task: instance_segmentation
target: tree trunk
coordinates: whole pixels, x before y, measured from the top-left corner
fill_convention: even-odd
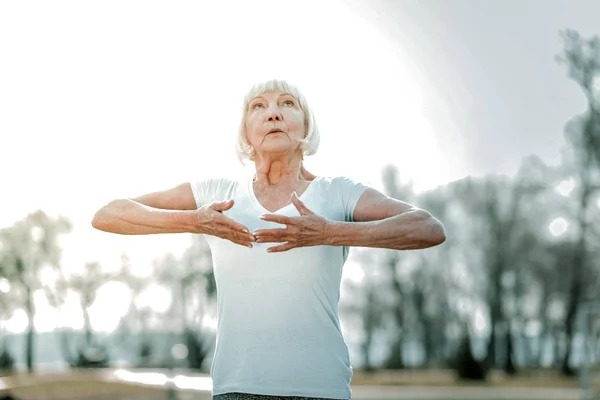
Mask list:
[[[35,335],[35,329],[33,320],[35,312],[34,308],[33,299],[33,294],[31,289],[29,286],[25,286],[26,296],[26,311],[28,318],[28,322],[26,338],[26,353],[25,358],[27,370],[32,373],[34,369],[33,364],[34,343]]]
[[[425,365],[430,366],[428,365],[437,364],[439,360],[436,344],[435,332],[434,323],[428,316],[423,316],[422,322],[423,326],[423,333],[424,353]]]
[[[371,332],[367,331],[366,336],[364,340],[361,345],[361,350],[363,358],[363,369],[367,371],[371,371],[373,370],[373,366],[371,365],[370,356],[370,349],[372,340],[372,336]]]
[[[58,332],[59,338],[59,344],[62,356],[64,360],[68,363],[70,367],[74,367],[76,363],[75,357],[73,355],[71,351],[70,343],[69,332],[64,328]]]
[[[493,288],[489,298],[490,314],[490,335],[487,346],[487,353],[486,360],[488,365],[494,367],[498,365],[497,343],[498,339],[497,328],[502,321],[501,294],[501,270],[502,272],[501,264],[497,261],[491,276]]]
[[[575,373],[569,363],[571,353],[577,313],[579,304],[582,298],[582,293],[584,286],[584,279],[586,256],[586,238],[588,225],[587,222],[587,213],[590,195],[593,193],[588,182],[587,173],[584,172],[584,176],[582,177],[583,187],[580,200],[580,208],[578,217],[579,227],[579,236],[573,257],[571,280],[571,284],[569,290],[568,302],[565,323],[566,347],[561,367],[562,373],[567,376],[573,376]]]
[[[92,344],[92,333],[91,322],[88,308],[84,308],[83,313],[84,319],[85,341],[87,347],[90,347]]]
[[[374,314],[381,311],[376,308],[375,299],[375,289],[369,286],[367,289],[367,298],[364,319],[364,328],[365,338],[361,345],[361,349],[364,362],[363,368],[368,371],[374,370],[371,364],[370,355],[370,351],[373,337],[373,333],[376,327],[378,316]]]
[[[404,369],[405,368],[402,352],[402,345],[403,341],[401,336],[399,336],[392,346],[391,350],[385,363],[385,367],[388,369]]]
[[[581,294],[580,294],[582,285],[581,270],[581,261],[576,261],[578,265],[574,265],[573,272],[573,280],[569,292],[569,299],[565,323],[565,349],[561,365],[561,372],[567,376],[574,376],[575,374],[569,363],[575,327],[575,319]],[[582,258],[576,256],[576,259]]]
[[[506,331],[506,354],[504,366],[504,372],[510,375],[515,375],[517,371],[516,368],[513,357],[513,347],[514,349],[513,340],[513,335],[511,331],[510,326]]]
[[[393,313],[398,327],[398,335],[391,348],[385,364],[388,369],[404,369],[404,364],[402,354],[403,335],[405,331],[404,322],[404,313],[402,308],[403,304],[402,300],[404,296],[401,283],[396,273],[398,258],[397,254],[393,253],[387,263],[391,277],[392,289],[396,296],[396,302]]]

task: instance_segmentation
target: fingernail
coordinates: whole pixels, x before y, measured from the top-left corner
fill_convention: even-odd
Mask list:
[[[249,233],[249,230],[245,228],[244,227],[243,232],[248,233]]]
[[[259,214],[259,218],[263,219],[267,216],[265,214],[261,214],[260,216]]]
[[[253,248],[252,244],[248,244],[247,247],[252,248]]]

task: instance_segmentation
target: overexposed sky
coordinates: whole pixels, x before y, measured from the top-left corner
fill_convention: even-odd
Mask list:
[[[277,77],[294,83],[304,92],[315,112],[322,134],[321,150],[306,162],[311,170],[320,175],[344,175],[378,186],[380,169],[387,163],[398,164],[417,185],[431,187],[461,175],[460,161],[443,152],[421,108],[424,94],[414,73],[419,68],[396,57],[403,49],[362,18],[356,8],[342,2],[184,2],[175,4],[149,1],[60,2],[3,2],[0,14],[0,52],[8,62],[1,63],[0,125],[3,141],[3,156],[0,162],[3,192],[0,224],[5,225],[40,207],[52,214],[62,214],[72,219],[76,229],[68,240],[89,258],[95,258],[95,250],[105,256],[104,242],[123,247],[139,239],[114,237],[91,231],[88,222],[96,209],[112,198],[138,195],[192,179],[245,173],[235,156],[233,143],[239,122],[242,96],[253,83]]]
[[[84,261],[100,260],[107,268],[118,268],[121,252],[127,252],[141,274],[155,256],[188,246],[186,236],[124,237],[94,231],[88,224],[95,210],[112,198],[133,196],[172,186],[186,180],[250,172],[239,164],[233,151],[243,94],[254,83],[276,77],[298,85],[314,109],[322,136],[320,152],[307,159],[307,168],[318,175],[344,175],[380,188],[380,171],[387,163],[398,166],[402,179],[414,181],[417,190],[425,190],[465,176],[493,172],[513,174],[523,156],[535,153],[552,162],[558,160],[564,122],[583,107],[582,96],[553,58],[562,49],[557,30],[572,27],[590,36],[597,25],[598,3],[587,1],[389,1],[187,1],[5,1],[0,4],[0,228],[38,209],[72,219],[75,229],[63,242],[65,268],[82,269]]]

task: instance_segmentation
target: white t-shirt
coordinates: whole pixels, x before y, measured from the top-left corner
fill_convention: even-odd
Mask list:
[[[214,236],[207,236],[212,253],[217,292],[218,325],[215,351],[211,367],[214,395],[232,392],[287,396],[323,397],[349,400],[352,371],[347,347],[341,332],[338,314],[342,268],[348,254],[348,247],[318,246],[298,248],[279,253],[268,253],[266,249],[278,243],[254,243],[251,249]],[[191,187],[198,207],[216,201],[234,199],[234,206],[223,214],[248,227],[251,232],[258,228],[285,227],[279,224],[261,220],[258,215],[270,212],[261,205],[255,195],[252,184],[252,177],[243,180],[215,179],[192,183]],[[351,221],[355,205],[366,187],[343,177],[333,178],[318,177],[313,180],[300,198],[310,210],[330,220]],[[281,215],[292,216],[300,215],[292,203],[274,212]]]

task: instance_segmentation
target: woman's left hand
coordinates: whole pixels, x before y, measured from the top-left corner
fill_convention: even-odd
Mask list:
[[[257,229],[253,233],[257,243],[283,242],[283,244],[268,248],[267,252],[280,252],[289,250],[293,248],[326,244],[326,239],[328,238],[329,224],[328,220],[316,214],[306,207],[294,192],[291,197],[292,203],[301,215],[297,217],[291,217],[274,214],[264,214],[260,216],[261,219],[285,225],[285,228],[269,229]]]

